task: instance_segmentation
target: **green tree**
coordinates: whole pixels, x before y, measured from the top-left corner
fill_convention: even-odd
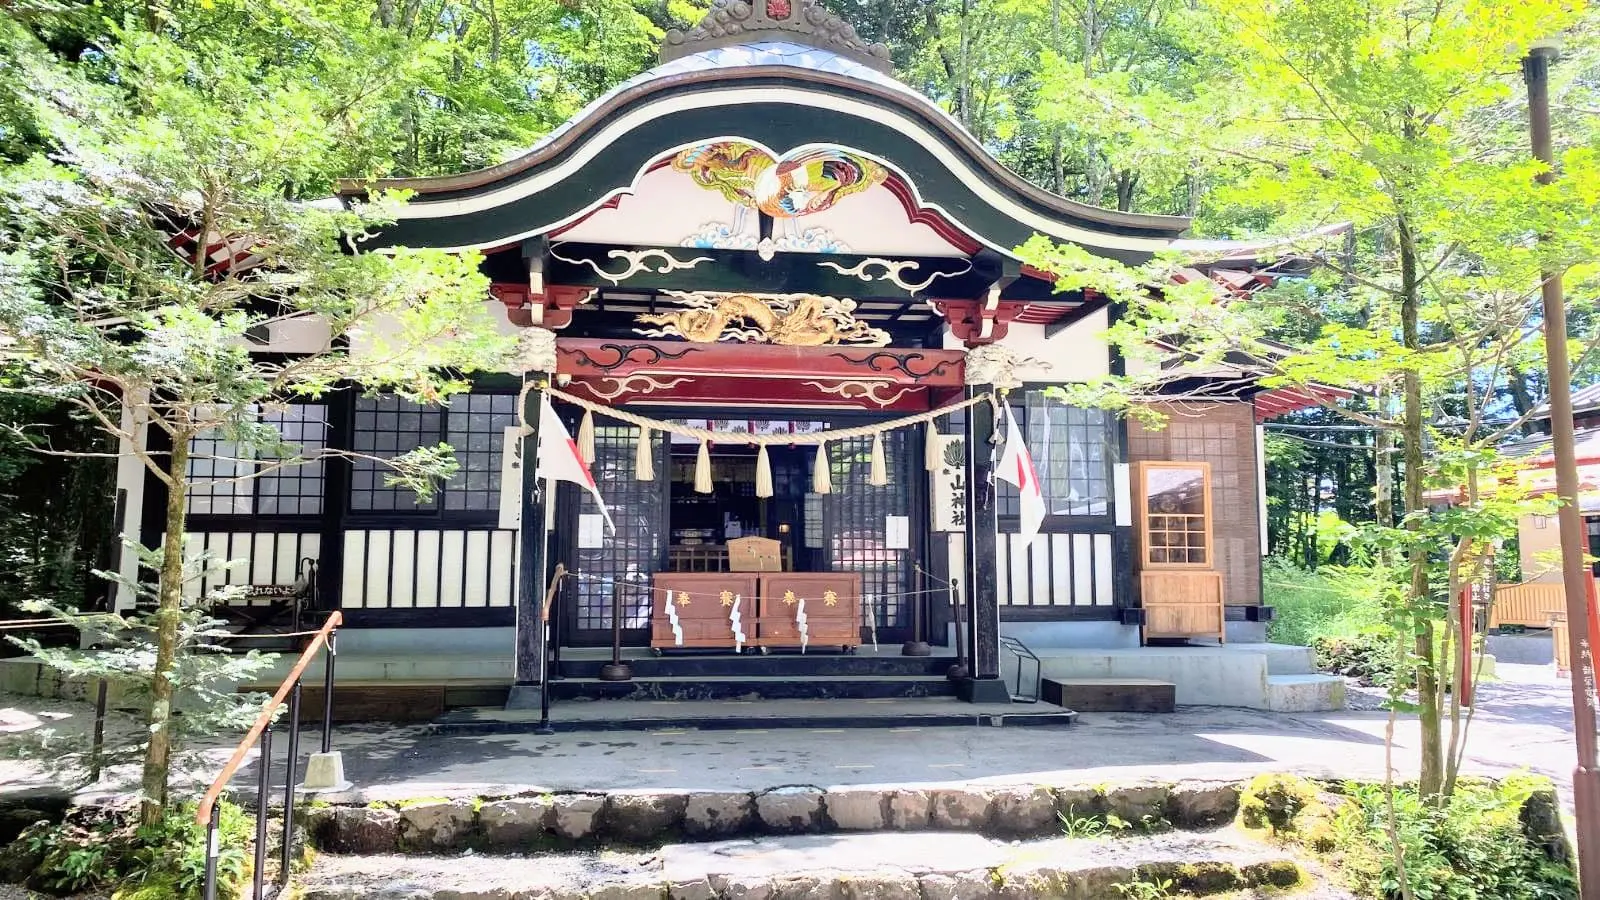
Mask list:
[[[1127,298],[1135,312],[1112,332],[1127,354],[1148,356],[1152,337],[1179,343],[1197,367],[1236,365],[1241,353],[1280,385],[1332,384],[1380,399],[1370,410],[1343,408],[1344,415],[1394,437],[1402,451],[1402,507],[1397,533],[1378,536],[1403,555],[1406,584],[1396,623],[1408,637],[1422,729],[1421,786],[1426,797],[1448,794],[1450,766],[1443,731],[1447,708],[1444,667],[1449,651],[1450,593],[1462,568],[1480,557],[1487,530],[1510,528],[1514,521],[1484,489],[1489,449],[1511,431],[1501,400],[1514,373],[1537,370],[1544,359],[1537,328],[1540,270],[1569,271],[1575,306],[1595,295],[1594,271],[1577,267],[1600,254],[1592,222],[1600,207],[1600,171],[1593,147],[1571,145],[1561,161],[1564,176],[1551,186],[1537,185],[1519,118],[1518,62],[1531,42],[1581,26],[1581,9],[1565,3],[1490,4],[1450,2],[1421,7],[1398,0],[1312,0],[1302,3],[1215,3],[1208,7],[1228,36],[1226,77],[1201,92],[1225,117],[1174,125],[1241,163],[1240,175],[1218,199],[1234,196],[1275,211],[1273,229],[1291,233],[1334,222],[1351,222],[1357,239],[1281,249],[1307,253],[1324,271],[1310,286],[1361,312],[1360,317],[1324,317],[1313,337],[1289,353],[1261,338],[1289,331],[1284,305],[1216,302],[1208,286],[1167,287],[1176,260],[1163,260],[1130,275],[1074,249],[1033,244],[1028,255],[1067,276],[1062,287],[1097,285]],[[1468,504],[1486,524],[1473,525],[1461,510],[1440,516],[1426,502],[1429,486],[1470,485]],[[1151,392],[1160,374],[1146,366],[1100,398],[1123,404]],[[1155,298],[1142,287],[1163,285]]]
[[[104,45],[65,64],[30,29],[0,21],[0,83],[51,150],[0,171],[0,353],[21,379],[8,389],[59,400],[78,410],[139,461],[167,489],[161,545],[138,552],[156,577],[148,629],[154,652],[139,674],[148,686],[148,735],[144,753],[143,820],[157,822],[165,809],[173,742],[173,707],[185,682],[206,680],[182,654],[194,637],[184,598],[184,535],[190,489],[209,480],[195,476],[191,443],[199,436],[218,433],[233,450],[229,460],[247,479],[312,458],[291,445],[263,410],[349,385],[390,388],[421,401],[440,401],[462,387],[461,373],[504,366],[510,348],[485,310],[486,287],[475,256],[401,251],[383,254],[347,253],[363,232],[391,216],[397,197],[380,196],[351,208],[291,199],[297,186],[318,181],[340,138],[339,116],[361,118],[361,91],[332,97],[329,86],[373,83],[372,60],[341,58],[339,34],[292,65],[256,44],[174,40],[142,20],[109,28]],[[283,360],[250,353],[249,332],[270,323],[290,323],[321,337],[313,352]],[[393,460],[396,479],[423,491],[453,468],[449,447],[434,447]],[[162,435],[165,452],[139,441],[146,428]]]

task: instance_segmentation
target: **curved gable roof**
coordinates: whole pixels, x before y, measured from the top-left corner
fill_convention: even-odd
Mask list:
[[[379,188],[404,188],[416,193],[395,224],[370,244],[459,249],[495,247],[551,231],[579,219],[631,187],[653,162],[682,148],[714,139],[746,140],[782,152],[802,145],[831,144],[872,156],[896,172],[914,189],[918,202],[983,244],[1006,253],[1038,232],[1101,254],[1136,262],[1172,244],[1190,225],[1186,218],[1115,212],[1069,200],[1035,187],[1000,164],[947,112],[891,76],[836,52],[773,39],[735,46],[714,47],[666,62],[616,86],[523,153],[499,165],[459,175],[379,181]],[[347,181],[340,193],[359,196],[368,185]]]

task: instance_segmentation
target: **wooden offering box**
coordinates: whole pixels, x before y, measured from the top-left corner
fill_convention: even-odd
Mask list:
[[[853,649],[861,644],[861,573],[777,573],[761,575],[760,628],[755,642],[762,647],[800,648],[801,639],[796,620],[798,601],[804,597],[809,636],[806,643],[808,648],[838,647],[842,649]]]
[[[733,648],[736,643],[730,619],[733,603],[737,597],[747,646],[755,646],[756,626],[760,576],[753,573],[657,573],[653,583],[651,621],[651,648],[656,649],[695,648]],[[677,640],[665,604],[670,600],[674,607],[682,632],[682,643]]]

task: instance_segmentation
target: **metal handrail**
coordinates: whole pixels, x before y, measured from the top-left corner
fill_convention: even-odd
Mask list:
[[[325,670],[322,753],[330,753],[333,686],[337,653],[336,636],[343,619],[342,613],[335,609],[314,636],[295,664],[238,745],[228,761],[204,794],[196,811],[195,821],[207,827],[204,898],[215,900],[217,889],[218,830],[220,823],[220,811],[217,801],[244,761],[252,744],[259,742],[254,881],[254,897],[263,898],[265,851],[271,760],[271,724],[275,712],[289,697],[289,751],[287,766],[280,884],[287,884],[293,848],[294,779],[298,753],[301,683],[303,672],[325,644],[329,652]]]

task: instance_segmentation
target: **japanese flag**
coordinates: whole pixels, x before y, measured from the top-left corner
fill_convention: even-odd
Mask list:
[[[614,532],[614,524],[588,467],[582,460],[575,442],[550,402],[548,397],[541,395],[541,415],[537,467],[538,476],[550,480],[572,482],[587,490],[593,497],[608,527]]]
[[[1020,520],[1019,531],[1025,548],[1037,536],[1046,514],[1046,506],[1033,461],[1022,434],[1008,405],[1003,405],[1007,426],[1004,451],[998,465],[996,477],[1017,487],[1020,498]]]

